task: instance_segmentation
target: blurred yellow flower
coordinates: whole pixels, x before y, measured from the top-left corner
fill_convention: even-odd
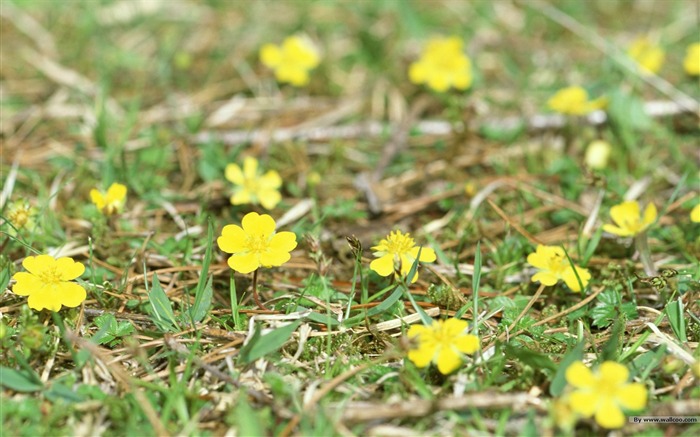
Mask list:
[[[272,209],[278,204],[281,199],[279,189],[283,183],[280,176],[276,171],[271,170],[262,175],[259,174],[259,165],[257,160],[252,157],[245,157],[242,170],[238,164],[228,164],[225,170],[225,178],[235,185],[230,201],[234,205],[251,204],[256,204],[260,203],[265,209]]]
[[[409,68],[409,79],[416,84],[424,84],[438,92],[447,91],[451,86],[459,90],[466,90],[471,86],[472,80],[471,61],[463,51],[463,41],[457,37],[437,37],[428,41],[419,60],[411,64]]]
[[[300,35],[295,35],[286,38],[280,46],[272,44],[265,44],[260,51],[260,60],[266,66],[274,70],[277,80],[284,83],[289,83],[297,87],[307,85],[309,81],[309,71],[318,66],[320,62],[320,55],[316,47],[308,37]]]
[[[100,212],[106,216],[110,216],[117,213],[121,212],[126,201],[127,190],[127,186],[117,183],[112,183],[105,194],[95,189],[90,190],[90,196],[92,201]]]
[[[612,147],[607,141],[597,140],[590,143],[587,148],[585,154],[585,163],[588,168],[602,170],[606,167],[611,153]]]
[[[28,272],[18,272],[12,277],[17,281],[12,290],[15,294],[28,297],[27,303],[29,307],[38,311],[45,308],[55,312],[60,310],[62,306],[71,307],[78,307],[86,298],[86,290],[80,285],[71,281],[82,275],[85,270],[84,265],[75,261],[69,257],[62,257],[57,259],[49,255],[41,255],[37,256],[30,256],[24,259],[22,264]]]
[[[643,232],[652,224],[656,221],[657,215],[657,210],[654,204],[650,203],[646,208],[642,217],[640,207],[637,201],[625,201],[612,207],[610,213],[612,219],[616,225],[608,224],[603,224],[603,230],[621,237],[631,237]]]
[[[594,100],[590,100],[586,90],[579,86],[571,86],[560,90],[548,100],[548,105],[551,110],[564,114],[573,115],[584,115],[596,110],[605,108],[607,104],[607,98],[603,97]]]
[[[700,204],[698,204],[691,210],[690,217],[691,221],[695,222],[696,223],[700,223]]]
[[[6,216],[7,222],[11,225],[7,231],[9,235],[15,236],[18,231],[22,231],[31,232],[35,229],[36,225],[34,218],[37,214],[36,208],[32,207],[28,201],[24,200],[18,200],[8,205]]]
[[[611,361],[607,361],[601,364],[596,372],[592,372],[582,361],[573,362],[566,370],[565,377],[572,391],[568,394],[569,405],[574,412],[586,418],[594,417],[596,422],[601,426],[608,429],[614,429],[622,427],[625,423],[625,416],[621,409],[640,410],[646,406],[648,393],[646,387],[640,383],[628,383],[629,371],[624,365]]]
[[[233,270],[244,274],[252,272],[261,267],[281,266],[291,258],[290,252],[297,246],[296,235],[292,232],[275,232],[276,224],[273,218],[266,214],[261,215],[252,212],[245,215],[242,220],[242,227],[235,225],[228,225],[223,228],[222,234],[217,240],[218,247],[224,252],[233,254],[228,260],[228,264]]]
[[[568,287],[573,291],[580,292],[581,288],[576,276],[577,274],[584,288],[588,285],[591,276],[588,270],[579,266],[575,266],[575,272],[565,253],[561,247],[553,246],[537,245],[536,252],[528,255],[526,262],[540,270],[531,279],[532,282],[539,282],[544,285],[549,286],[555,285],[559,280],[563,280]]]
[[[389,276],[395,272],[395,268],[398,267],[403,277],[407,276],[418,255],[419,247],[415,245],[414,239],[410,237],[409,233],[403,233],[399,230],[394,230],[386,238],[381,240],[377,246],[372,247],[374,254],[378,259],[373,260],[370,264],[370,269],[382,276]],[[420,254],[419,262],[434,262],[436,259],[436,254],[432,248],[423,247]],[[412,282],[416,281],[418,277],[417,271],[413,277]]]
[[[700,75],[700,43],[695,43],[688,46],[685,59],[684,60],[684,68],[687,74],[690,75],[696,76]]]
[[[407,334],[408,338],[415,341],[415,347],[409,350],[408,357],[417,367],[424,368],[432,362],[437,364],[438,370],[443,374],[449,374],[461,366],[463,354],[474,354],[479,348],[479,341],[477,337],[467,333],[468,323],[460,319],[452,318],[444,321],[436,320],[429,326],[419,325],[412,325],[409,329]]]
[[[665,54],[662,48],[652,43],[647,38],[639,38],[632,43],[629,48],[627,53],[638,65],[642,72],[649,74],[656,74],[661,69],[664,60]]]

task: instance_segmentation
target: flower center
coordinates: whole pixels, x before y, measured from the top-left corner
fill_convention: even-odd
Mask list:
[[[269,238],[262,234],[258,235],[251,235],[247,237],[246,244],[249,251],[257,254],[261,254],[269,249]]]
[[[244,181],[243,185],[244,189],[248,191],[250,194],[254,194],[258,192],[259,188],[259,184],[257,178],[246,178]]]
[[[24,209],[20,209],[15,212],[9,216],[9,219],[15,228],[22,228],[27,222],[29,218],[28,211]]]
[[[36,274],[36,275],[40,280],[43,283],[47,285],[56,285],[63,282],[61,278],[61,273],[57,270],[55,266],[45,268],[43,271]]]
[[[568,260],[563,256],[557,253],[550,258],[549,263],[549,269],[553,274],[558,275],[562,274],[570,266]]]
[[[410,251],[415,245],[415,243],[413,239],[409,237],[409,234],[403,234],[399,231],[394,232],[396,233],[391,233],[387,238],[386,247],[387,245],[387,252],[396,255],[400,255]]]

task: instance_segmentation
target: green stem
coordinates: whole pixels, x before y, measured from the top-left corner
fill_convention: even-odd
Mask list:
[[[252,292],[255,303],[257,304],[260,309],[267,311],[269,309],[268,308],[264,306],[260,300],[257,290],[258,278],[258,273],[259,269],[256,269],[253,274],[253,277]]]
[[[639,253],[640,257],[642,263],[646,274],[651,277],[659,275],[651,258],[650,250],[649,250],[646,232],[641,232],[635,236],[635,242],[636,248]]]

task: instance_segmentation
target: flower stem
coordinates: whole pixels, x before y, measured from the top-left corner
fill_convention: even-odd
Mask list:
[[[651,258],[650,250],[649,250],[646,232],[641,232],[635,236],[635,244],[645,271],[647,276],[657,276],[658,273]]]
[[[264,306],[260,300],[257,290],[258,278],[258,269],[256,269],[253,273],[253,278],[252,289],[253,299],[260,309],[267,311],[269,309],[268,308]]]

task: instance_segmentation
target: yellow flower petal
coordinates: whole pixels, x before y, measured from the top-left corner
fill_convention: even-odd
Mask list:
[[[61,309],[61,302],[58,295],[52,292],[52,288],[44,286],[32,292],[27,299],[27,305],[31,308],[38,311],[45,309],[56,312]]]
[[[374,260],[370,264],[370,269],[374,271],[381,276],[388,276],[394,273],[394,257],[392,254],[388,254]]]
[[[246,182],[242,171],[240,167],[236,164],[232,163],[227,165],[225,169],[225,178],[234,184],[238,185],[242,185]]]
[[[644,229],[645,229],[655,222],[657,217],[657,209],[654,203],[649,203],[645,209],[642,224]]]
[[[418,337],[431,331],[430,327],[422,325],[411,325],[407,333],[408,338],[413,338]]]
[[[127,188],[125,185],[118,183],[112,183],[110,187],[108,188],[106,196],[108,203],[119,203],[123,202],[126,197],[127,193]]]
[[[590,369],[581,361],[576,361],[568,367],[565,373],[566,381],[575,388],[591,388],[595,383],[595,379]]]
[[[433,345],[428,345],[415,349],[410,350],[408,353],[408,357],[417,367],[422,368],[428,366],[431,362],[435,354],[436,348],[436,344],[431,344]]]
[[[569,399],[569,404],[572,410],[584,417],[591,417],[596,411],[597,396],[593,393],[588,391],[578,391],[570,394]]]
[[[698,204],[691,210],[690,217],[691,221],[696,223],[700,223],[700,204]]]
[[[268,251],[260,255],[260,263],[265,267],[280,266],[288,261],[291,257],[290,253],[286,252],[274,251]]]
[[[283,231],[275,234],[272,238],[269,243],[269,249],[273,251],[280,251],[289,252],[296,248],[297,245],[296,236],[293,232]]]
[[[639,205],[637,201],[625,201],[621,203],[612,207],[610,211],[610,215],[613,221],[619,226],[623,228],[627,228],[626,224],[630,222],[633,218],[634,219],[638,220],[640,213],[640,209]]]
[[[558,282],[558,278],[554,275],[546,271],[540,271],[533,275],[531,279],[532,282],[539,282],[546,286],[550,286],[554,285]]]
[[[625,229],[615,226],[611,224],[605,224],[604,223],[603,228],[604,231],[622,237],[626,237],[634,235],[629,231]]]
[[[78,284],[73,282],[64,282],[57,285],[53,291],[57,296],[57,298],[63,306],[70,307],[78,307],[86,298],[86,290]],[[59,308],[53,311],[58,311]]]
[[[625,416],[617,405],[609,399],[604,399],[598,407],[595,414],[595,421],[601,426],[608,429],[615,429],[623,426],[625,422]]]
[[[234,270],[240,273],[245,274],[249,273],[255,270],[260,267],[259,256],[255,254],[251,253],[243,253],[241,254],[235,254],[228,259],[228,265]]]
[[[623,408],[631,410],[641,410],[646,406],[648,393],[646,388],[643,384],[637,383],[629,383],[620,388],[617,392],[617,400]]]
[[[55,264],[55,258],[49,255],[39,255],[37,256],[29,256],[24,259],[22,263],[23,267],[29,272],[36,275],[42,274],[48,270],[52,270]]]
[[[83,274],[85,270],[85,266],[81,263],[76,262],[72,259],[68,257],[60,257],[55,262],[55,266],[57,270],[61,273],[60,276],[61,280],[66,281],[70,281],[79,277]]]
[[[567,268],[562,275],[562,278],[566,284],[572,291],[578,292],[582,291],[573,268],[572,267]],[[576,266],[576,271],[582,284],[584,288],[587,286],[591,276],[588,270],[580,267]]]
[[[440,372],[445,375],[450,373],[457,369],[462,363],[462,360],[459,354],[455,352],[452,348],[446,347],[442,347],[438,353],[437,363],[437,367]]]
[[[258,182],[260,187],[270,189],[278,189],[282,184],[282,180],[278,172],[274,170],[270,170],[259,178]]]
[[[101,192],[100,192],[96,189],[91,189],[90,194],[91,200],[94,205],[101,211],[104,207],[106,203],[104,197]]]
[[[37,276],[27,272],[18,272],[13,275],[13,279],[18,282],[12,288],[13,293],[18,295],[25,296],[30,295],[34,291],[39,289],[44,286]]]
[[[454,337],[462,335],[466,331],[468,327],[468,323],[463,320],[454,318],[450,318],[442,322],[442,331],[445,336],[450,337]]]
[[[612,386],[620,385],[626,382],[629,376],[629,371],[625,366],[619,363],[611,361],[607,361],[601,364],[598,371],[601,379],[601,384]]]
[[[244,251],[246,248],[246,242],[247,236],[243,229],[236,225],[227,225],[222,230],[222,235],[217,240],[217,244],[222,251],[228,253],[235,253]]]
[[[466,334],[459,337],[454,340],[454,346],[461,352],[467,354],[472,354],[479,350],[479,339],[474,335],[470,334]]]
[[[237,190],[232,197],[231,195],[230,201],[232,205],[241,205],[251,203],[252,197],[250,191],[244,188]]]
[[[265,44],[260,51],[260,59],[263,64],[270,68],[274,68],[278,66],[282,61],[282,52],[279,47],[273,44]]]
[[[279,192],[275,189],[266,189],[259,191],[257,196],[259,200],[261,205],[266,209],[270,210],[274,208],[281,200],[281,196]]]
[[[263,236],[266,238],[270,236],[275,230],[275,222],[270,215],[264,214],[261,215],[255,212],[252,212],[245,215],[242,220],[242,227],[246,234]]]
[[[248,180],[255,179],[257,176],[258,163],[257,159],[252,157],[248,156],[244,158],[243,171],[244,178]]]

